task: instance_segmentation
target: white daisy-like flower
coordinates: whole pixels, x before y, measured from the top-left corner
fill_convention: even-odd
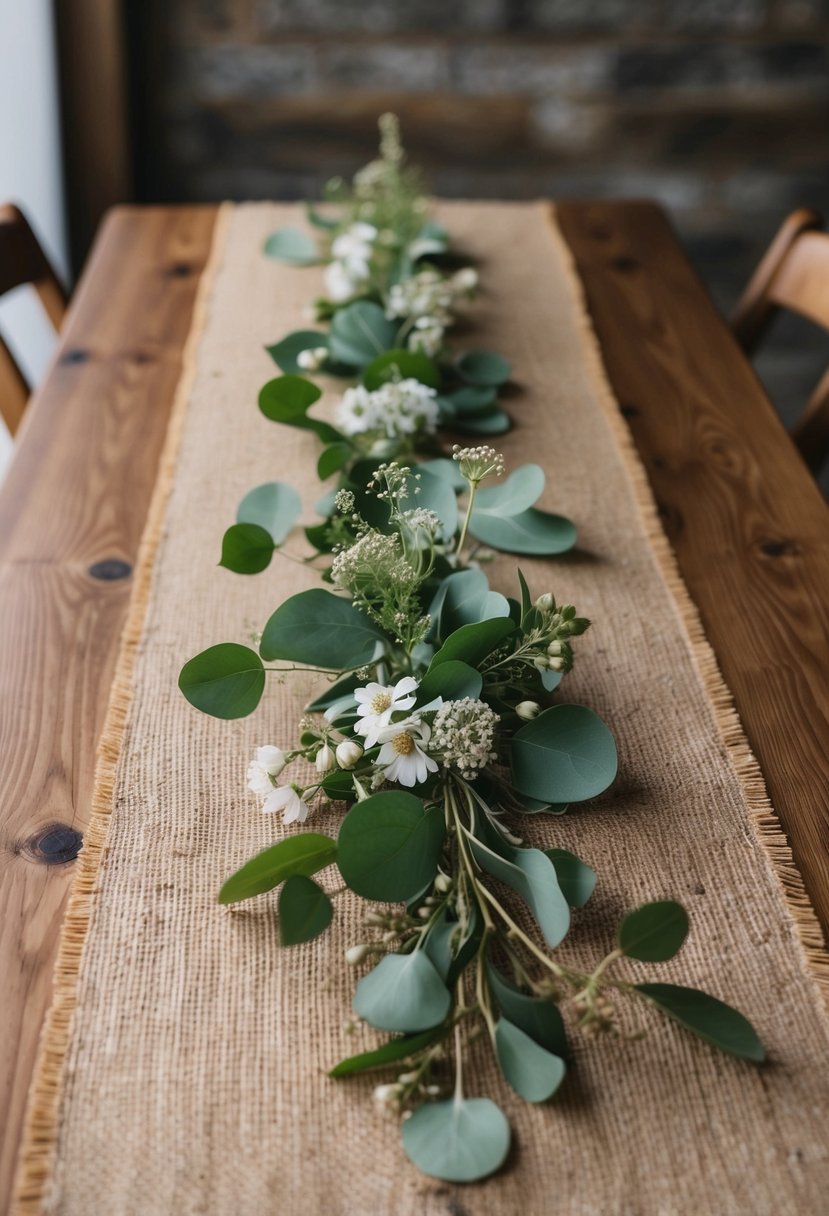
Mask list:
[[[295,822],[305,822],[311,810],[308,805],[291,786],[281,786],[271,790],[264,802],[262,809],[264,813],[274,813],[281,810],[283,814],[283,823],[288,824]]]
[[[425,781],[430,772],[437,772],[439,766],[422,747],[429,742],[431,734],[430,728],[416,716],[401,722],[392,724],[382,730],[380,737],[381,747],[377,762],[386,779],[410,788]]]
[[[366,738],[365,746],[369,748],[375,746],[380,740],[380,733],[390,725],[392,714],[397,711],[404,711],[414,707],[418,682],[414,677],[406,676],[391,686],[384,686],[373,681],[363,688],[356,689],[354,693],[359,721],[355,725],[355,731]]]
[[[275,787],[272,779],[279,775],[286,763],[285,753],[278,747],[269,745],[257,748],[255,757],[248,766],[247,773],[247,788],[259,796],[264,797],[271,793]]]

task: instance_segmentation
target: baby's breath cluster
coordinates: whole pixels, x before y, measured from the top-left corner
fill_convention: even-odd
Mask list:
[[[482,445],[471,447],[462,447],[454,444],[452,452],[453,459],[457,462],[462,476],[472,485],[476,486],[486,478],[492,476],[498,477],[502,476],[505,470],[504,456],[489,445]]]
[[[464,778],[474,780],[486,766],[497,758],[494,744],[500,716],[484,702],[473,698],[465,698],[460,700],[448,702],[439,709],[434,720],[431,743],[435,752],[441,753],[444,765],[455,770]]]

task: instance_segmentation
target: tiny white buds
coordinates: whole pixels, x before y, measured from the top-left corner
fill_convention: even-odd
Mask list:
[[[369,946],[365,944],[360,944],[348,948],[345,953],[346,962],[350,965],[355,966],[363,962],[370,952]]]
[[[335,754],[337,764],[343,769],[352,769],[359,761],[363,754],[363,750],[361,746],[354,741],[346,739],[339,743],[336,748]]]
[[[442,872],[439,872],[434,882],[435,889],[440,893],[445,894],[451,889],[452,883],[450,877]]]
[[[564,659],[561,657],[551,657],[547,660],[549,669],[556,671],[560,671],[564,669],[565,665]]]
[[[479,277],[477,271],[471,267],[464,267],[453,276],[452,284],[455,289],[460,292],[472,292],[478,287]]]
[[[547,648],[547,654],[552,657],[556,657],[562,655],[562,644],[558,641],[552,641]]]
[[[523,719],[529,721],[533,719],[539,714],[541,708],[538,702],[530,700],[525,700],[520,702],[515,706],[515,710],[518,716]]]
[[[554,598],[551,593],[544,593],[537,598],[535,602],[535,606],[542,611],[548,611],[553,608],[555,603]]]
[[[334,767],[335,761],[334,753],[329,745],[325,743],[318,752],[315,759],[315,767],[320,774],[324,774],[330,771]]]

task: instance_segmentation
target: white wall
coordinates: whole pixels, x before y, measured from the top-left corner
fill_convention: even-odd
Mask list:
[[[0,201],[17,203],[24,211],[60,277],[67,281],[67,253],[64,219],[56,57],[51,0],[0,0]],[[53,333],[31,289],[23,288],[0,299],[0,329],[27,376],[36,383],[45,371],[54,343]],[[0,477],[11,452],[11,442],[0,421]]]

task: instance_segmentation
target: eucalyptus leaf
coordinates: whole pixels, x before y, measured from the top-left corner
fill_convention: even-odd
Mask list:
[[[532,507],[544,490],[545,482],[545,473],[538,464],[525,464],[515,469],[506,479],[490,487],[481,487],[476,494],[473,515],[498,517],[517,515]]]
[[[537,849],[513,848],[504,843],[498,853],[476,836],[469,843],[475,861],[483,870],[504,883],[521,896],[533,913],[550,948],[557,947],[567,934],[570,923],[570,909],[560,889],[553,864],[545,854]]]
[[[265,687],[265,672],[260,657],[250,648],[234,643],[223,643],[209,648],[188,661],[182,669],[179,678],[179,688],[190,703],[203,712],[222,719],[233,719],[247,716],[257,707]]]
[[[377,356],[394,347],[397,330],[397,324],[386,317],[383,308],[371,301],[359,300],[338,310],[332,319],[329,342],[334,359],[361,369],[373,361]]]
[[[331,444],[325,447],[318,459],[317,468],[318,477],[324,481],[347,464],[354,450],[350,444],[344,441]]]
[[[636,991],[689,1031],[729,1054],[759,1063],[765,1059],[765,1051],[753,1026],[741,1013],[705,992],[672,984],[645,983],[635,985]]]
[[[228,878],[222,887],[219,896],[219,903],[227,904],[243,900],[271,890],[290,877],[297,875],[309,876],[325,868],[336,860],[337,850],[336,841],[322,834],[310,832],[290,836],[259,853]]]
[[[418,703],[424,705],[441,696],[444,701],[460,700],[466,698],[479,699],[482,691],[482,676],[477,670],[465,663],[457,660],[449,660],[428,671],[421,681],[418,691]]]
[[[344,441],[338,429],[323,421],[309,416],[307,410],[321,398],[321,390],[307,378],[296,375],[283,375],[267,382],[259,392],[259,409],[269,420],[312,431],[326,444]]]
[[[504,551],[523,555],[552,556],[568,551],[574,546],[577,538],[576,527],[565,517],[531,508],[518,514],[505,516],[487,511],[479,511],[475,508],[470,521],[470,532],[476,539],[489,546]]]
[[[315,241],[311,235],[301,229],[285,226],[269,235],[264,244],[264,251],[267,256],[290,264],[306,266],[316,264],[320,260]]]
[[[561,890],[571,907],[580,908],[586,904],[594,892],[597,879],[596,872],[573,853],[557,848],[544,850],[554,865]]]
[[[356,667],[371,662],[384,637],[376,625],[349,601],[318,587],[290,597],[272,614],[265,627],[260,646],[261,656],[268,661],[283,659],[339,671]]]
[[[545,1101],[551,1097],[559,1087],[566,1073],[566,1065],[560,1057],[547,1051],[523,1030],[503,1017],[495,1025],[495,1051],[501,1071],[514,1090],[528,1102],[536,1103]]]
[[[468,569],[453,573],[445,579],[442,585],[443,592],[438,623],[438,635],[445,638],[464,625],[495,617],[506,617],[510,614],[506,598],[492,592],[497,598],[491,601],[488,580],[482,570]]]
[[[543,1048],[557,1056],[564,1057],[567,1053],[567,1041],[563,1019],[558,1007],[552,1000],[532,996],[519,991],[502,976],[493,965],[488,963],[486,970],[487,980],[493,996],[503,1016],[520,1029]]]
[[[482,386],[466,385],[446,395],[455,413],[461,416],[480,413],[494,404],[497,396],[497,388],[490,386]]]
[[[656,901],[644,905],[628,913],[621,922],[618,933],[619,946],[626,956],[642,961],[651,962],[667,961],[675,955],[684,943],[689,927],[688,916],[683,906],[674,901]]]
[[[264,570],[270,563],[275,547],[274,542],[269,532],[256,523],[237,523],[225,531],[222,543],[222,550],[219,565],[236,573],[247,574],[255,574]]]
[[[456,361],[456,368],[463,380],[472,385],[483,386],[498,386],[504,383],[509,379],[511,372],[511,366],[508,360],[495,352],[479,351],[472,351],[461,355]]]
[[[378,1048],[349,1057],[340,1062],[329,1071],[329,1076],[337,1078],[386,1066],[409,1058],[443,1037],[444,1031],[439,1027],[416,1034],[403,1036],[389,1041]]]
[[[297,356],[307,350],[323,348],[328,348],[329,340],[327,334],[321,331],[301,330],[289,334],[279,342],[266,347],[267,352],[282,371],[289,374],[302,374],[304,370],[297,361]]]
[[[321,213],[312,203],[306,203],[305,208],[308,221],[316,228],[331,232],[336,230],[341,225],[341,220],[334,216],[328,216]]]
[[[286,539],[301,514],[302,502],[299,494],[293,486],[280,482],[269,482],[256,487],[247,493],[240,503],[237,512],[237,523],[257,525],[268,532],[274,544],[278,546]]]
[[[437,388],[440,383],[440,373],[434,362],[421,352],[395,348],[379,355],[366,367],[362,377],[364,386],[372,391],[380,388],[383,384],[396,379],[414,379],[432,388]]]
[[[333,917],[333,906],[329,897],[311,878],[296,873],[286,880],[280,892],[278,903],[278,921],[281,945],[286,946],[298,944],[312,940],[327,929]]]
[[[425,811],[422,801],[411,794],[400,791],[389,791],[376,794],[356,804],[344,818],[338,836],[338,864],[344,880],[349,888],[365,899],[394,902],[405,902],[426,886],[436,875],[445,834],[443,810],[437,805]]]
[[[353,1001],[354,1011],[377,1029],[410,1033],[424,1030],[437,1026],[444,1021],[450,1009],[451,996],[432,963],[421,949],[407,955],[389,954],[383,957],[378,965],[358,982]]]
[[[436,458],[421,462],[418,466],[418,471],[425,471],[435,475],[448,482],[456,492],[461,492],[467,488],[467,484],[460,471],[456,461],[445,458]]]
[[[430,670],[449,660],[460,660],[475,668],[515,630],[515,626],[509,617],[505,616],[466,625],[454,631],[444,642],[431,661]]]
[[[474,1182],[491,1175],[503,1165],[510,1147],[510,1131],[508,1122],[501,1111],[491,1100],[482,1098],[468,1099],[457,1096],[449,1100],[422,1104],[402,1125],[402,1139],[405,1152],[414,1165],[427,1175],[449,1182]]]
[[[617,770],[617,753],[613,736],[603,721],[587,707],[576,705],[557,705],[545,711],[517,731],[513,738],[511,747],[513,784],[520,793],[551,803],[578,802],[595,797],[613,783]]]
[[[504,434],[512,428],[512,421],[509,415],[503,410],[497,408],[479,414],[458,416],[453,422],[452,429],[462,434],[478,436],[496,436]]]

